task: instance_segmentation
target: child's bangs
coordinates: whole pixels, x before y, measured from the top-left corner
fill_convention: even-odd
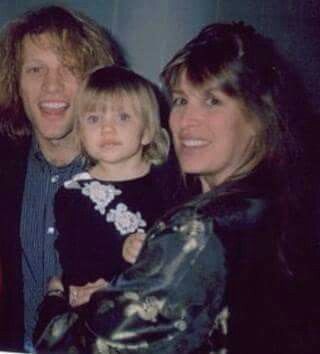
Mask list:
[[[80,97],[79,104],[79,114],[82,115],[88,112],[106,111],[108,106],[109,108],[112,103],[113,99],[113,98],[111,94],[106,92],[98,92],[94,90],[88,90]]]
[[[87,90],[83,96],[84,97],[79,97],[79,114],[82,115],[88,112],[105,112],[109,109],[116,109],[116,107],[123,109],[128,106],[128,104],[132,105],[133,109],[138,113],[140,109],[139,99],[133,94],[127,92],[122,89],[118,89],[112,92],[104,91],[97,92],[96,90]]]

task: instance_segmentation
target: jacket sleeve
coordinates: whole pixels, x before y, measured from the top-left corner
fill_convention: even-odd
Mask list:
[[[115,353],[188,353],[199,347],[212,329],[214,318],[221,309],[225,290],[225,260],[222,245],[215,235],[211,218],[198,215],[194,211],[182,210],[169,219],[167,223],[160,222],[148,232],[148,238],[136,264],[121,276],[113,286],[106,290],[95,294],[83,319],[87,333],[86,337],[92,352]],[[48,344],[52,332],[62,318],[58,316],[55,320],[50,322],[46,330],[46,334],[38,344],[39,352],[53,349]],[[66,315],[62,321],[66,322]]]

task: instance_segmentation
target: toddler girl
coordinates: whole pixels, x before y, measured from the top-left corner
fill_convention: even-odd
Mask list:
[[[155,179],[156,171],[152,166],[160,164],[166,160],[169,148],[168,134],[160,125],[159,109],[153,86],[150,82],[133,72],[121,67],[110,66],[97,68],[90,73],[80,88],[75,103],[75,123],[83,153],[89,165],[87,171],[76,175],[58,191],[55,201],[56,224],[59,234],[56,244],[58,250],[63,271],[63,281],[65,289],[73,289],[91,283],[101,285],[101,279],[109,281],[129,265],[122,256],[124,242],[129,235],[143,233],[166,208],[161,189]],[[75,291],[70,291],[70,303],[78,305]]]

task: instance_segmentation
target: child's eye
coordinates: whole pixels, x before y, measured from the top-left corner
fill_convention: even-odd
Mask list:
[[[125,122],[129,120],[130,119],[130,115],[127,113],[123,112],[121,113],[120,113],[118,118],[121,122]]]
[[[99,120],[99,116],[95,115],[90,115],[86,117],[86,121],[90,124],[94,124],[98,122]]]
[[[172,102],[172,106],[181,106],[186,104],[187,102],[187,100],[185,98],[177,96],[178,97],[173,97]]]

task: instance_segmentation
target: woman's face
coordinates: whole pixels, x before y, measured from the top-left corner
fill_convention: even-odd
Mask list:
[[[245,162],[252,150],[255,133],[253,119],[240,101],[225,94],[214,83],[202,86],[194,86],[183,73],[172,93],[173,99],[170,117],[170,126],[173,136],[175,148],[183,173],[199,174],[205,189],[221,184],[224,180],[230,176]]]

